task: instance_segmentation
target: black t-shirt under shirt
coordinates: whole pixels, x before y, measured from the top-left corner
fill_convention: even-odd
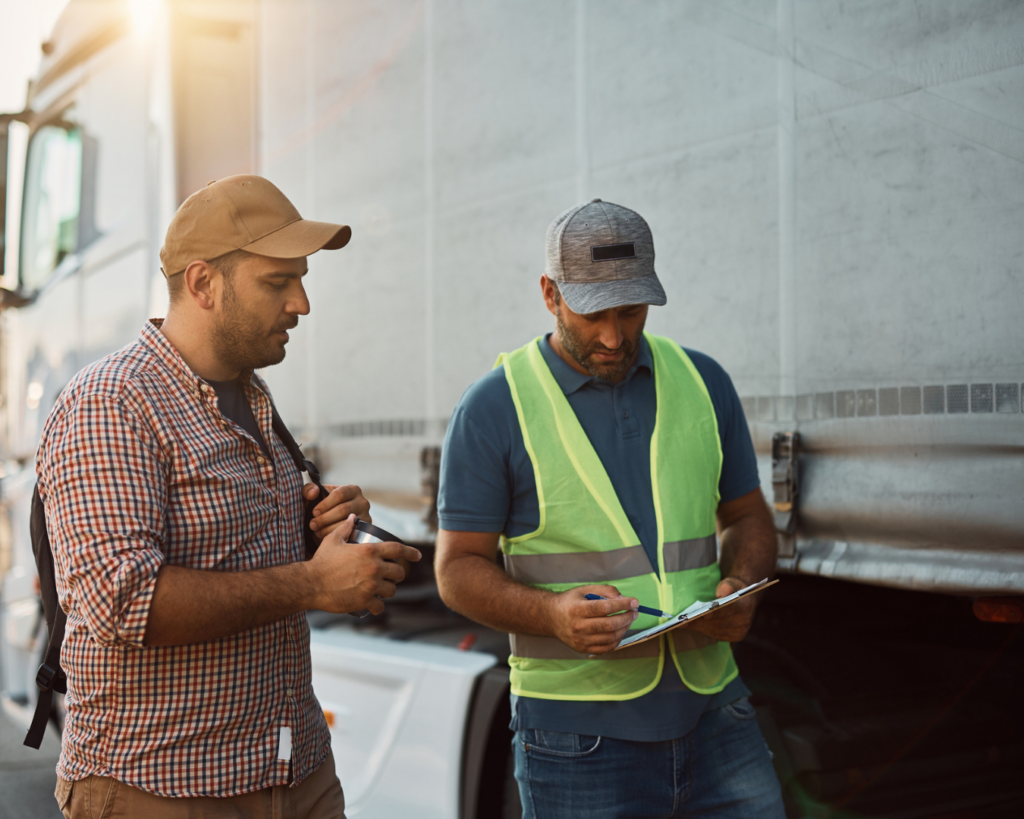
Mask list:
[[[260,430],[252,409],[245,394],[244,387],[238,379],[227,381],[207,381],[217,394],[219,407],[222,415],[240,426],[258,442],[265,456],[271,458],[268,447]]]

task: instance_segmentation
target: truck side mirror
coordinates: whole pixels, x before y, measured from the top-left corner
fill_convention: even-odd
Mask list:
[[[8,241],[8,231],[16,232],[20,221],[20,193],[19,180],[9,178],[11,154],[11,141],[12,127],[24,129],[24,140],[18,140],[19,144],[16,153],[18,160],[16,167],[23,168],[27,142],[27,134],[30,112],[26,110],[18,113],[10,114],[0,114],[0,280],[8,273],[7,264],[10,260],[16,273],[16,263],[15,254],[10,251],[12,243]],[[23,306],[31,301],[17,290],[0,287],[0,309]],[[12,202],[18,203],[19,207],[9,208]],[[9,212],[12,218],[8,224]]]

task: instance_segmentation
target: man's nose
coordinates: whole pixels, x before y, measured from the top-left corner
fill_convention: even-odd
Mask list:
[[[298,293],[293,295],[286,304],[286,312],[295,315],[308,315],[310,311],[310,303],[303,287],[300,283]]]
[[[624,337],[621,326],[621,323],[617,315],[613,314],[602,323],[600,330],[599,341],[605,347],[611,350],[617,350],[621,345]]]

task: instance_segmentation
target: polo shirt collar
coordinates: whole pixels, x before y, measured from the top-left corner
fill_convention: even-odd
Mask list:
[[[566,395],[572,394],[591,382],[599,384],[610,383],[598,378],[577,371],[561,358],[550,345],[549,339],[551,334],[547,334],[540,339],[539,346],[542,354],[556,382]],[[653,372],[653,359],[646,337],[642,336],[637,360],[628,372],[624,381],[629,382],[639,370],[646,369],[649,373]]]

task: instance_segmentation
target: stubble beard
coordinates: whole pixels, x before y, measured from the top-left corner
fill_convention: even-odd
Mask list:
[[[259,369],[278,364],[285,359],[285,344],[274,340],[271,336],[275,332],[294,328],[298,322],[298,317],[285,324],[268,330],[260,326],[258,321],[246,310],[239,300],[229,279],[225,279],[225,283],[222,320],[218,324],[213,342],[218,359],[231,368],[240,371]]]
[[[614,382],[627,372],[635,360],[646,320],[641,322],[632,338],[624,338],[620,347],[624,354],[618,361],[602,364],[593,360],[592,355],[596,352],[614,352],[598,342],[589,344],[572,328],[563,322],[560,305],[555,313],[558,336],[562,346],[577,363],[591,376]]]

